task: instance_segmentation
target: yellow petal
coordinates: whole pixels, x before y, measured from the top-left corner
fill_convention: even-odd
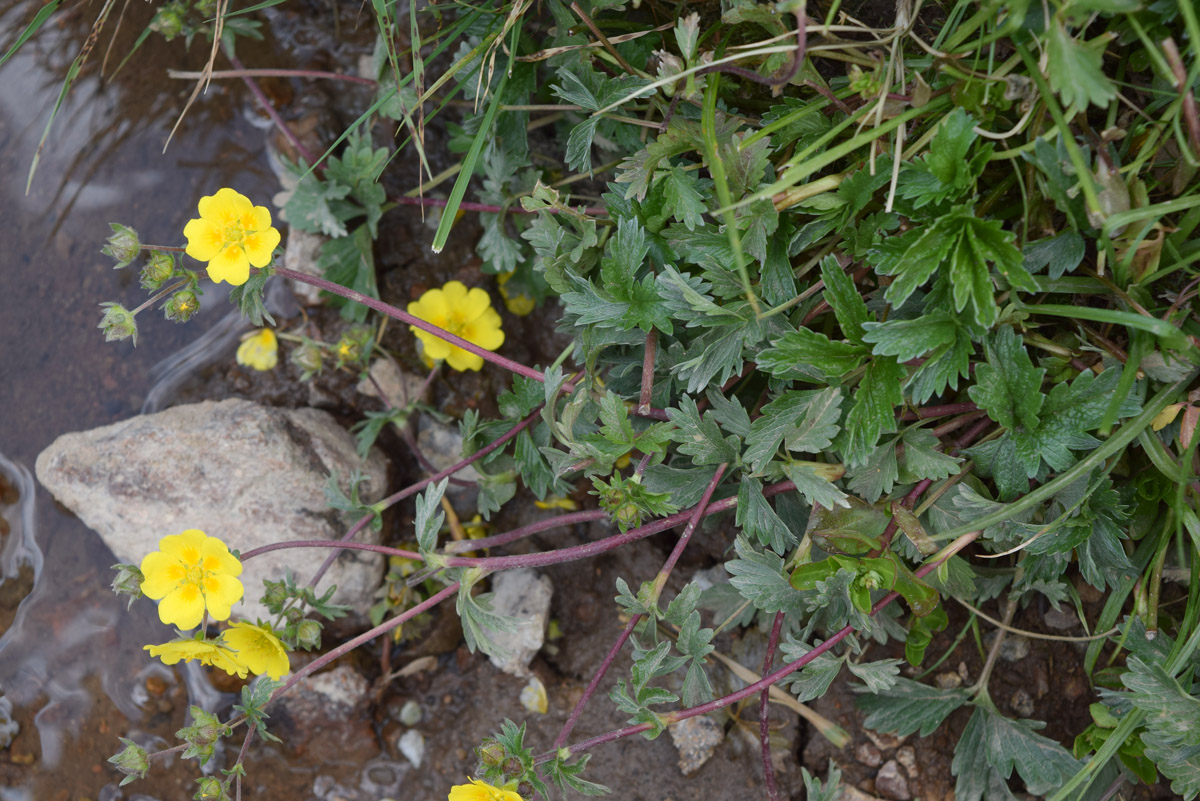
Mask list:
[[[245,253],[239,246],[231,246],[223,250],[210,260],[207,269],[210,279],[217,283],[224,281],[236,286],[244,284],[248,280],[250,263]]]
[[[219,565],[211,568],[232,576],[240,576],[243,568],[241,562],[231,554],[226,544],[217,537],[207,537],[200,548],[205,558],[215,557],[219,561]],[[273,339],[274,334],[268,330]]]
[[[261,268],[266,266],[271,262],[276,248],[279,244],[281,239],[280,233],[273,227],[268,228],[246,236],[243,241],[243,246],[249,261],[253,266]]]
[[[435,289],[425,292],[417,302],[408,304],[407,312],[425,321],[444,328],[446,326],[449,315],[449,306],[445,295],[441,289]]]
[[[158,611],[160,619],[168,625],[173,625],[182,630],[187,630],[195,628],[201,623],[205,607],[204,600],[198,588],[193,584],[184,584],[171,591],[159,602]]]
[[[434,360],[445,359],[452,351],[458,349],[436,335],[414,328],[413,331],[421,342],[424,348],[425,355]]]
[[[203,219],[192,219],[185,225],[184,234],[187,239],[186,254],[199,261],[208,261],[218,254],[223,243],[223,233],[221,229],[210,221]]]
[[[140,568],[145,578],[141,586],[142,592],[148,597],[154,600],[160,599],[177,586],[182,574],[178,559],[160,551],[155,551],[143,558]]]
[[[258,333],[248,338],[240,344],[236,354],[236,359],[239,364],[261,371],[271,370],[278,364],[278,346],[275,334],[269,329],[263,329]]]
[[[233,222],[252,209],[252,205],[248,198],[232,189],[227,187],[219,190],[215,195],[202,197],[198,206],[201,217],[211,219],[215,222],[225,224]]]
[[[229,619],[232,605],[240,601],[244,594],[244,588],[241,581],[231,576],[225,575],[209,576],[205,581],[205,604],[213,620],[222,621]]]
[[[445,284],[442,289],[446,302],[452,310],[461,307],[465,304],[468,293],[466,286],[461,281],[450,281]]]
[[[460,320],[472,321],[482,316],[490,306],[490,299],[486,291],[477,287],[472,289],[466,294],[459,311]]]
[[[453,369],[461,371],[477,371],[481,369],[483,365],[483,359],[479,356],[464,350],[456,346],[452,346],[451,353],[446,357],[446,361]]]

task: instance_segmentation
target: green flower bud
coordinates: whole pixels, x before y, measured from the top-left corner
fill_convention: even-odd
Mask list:
[[[212,18],[216,13],[217,0],[198,0],[194,5],[195,10],[201,15],[206,18]]]
[[[183,2],[172,2],[160,7],[150,25],[150,29],[161,34],[165,40],[170,41],[181,33],[187,8]]]
[[[115,594],[129,596],[127,609],[131,608],[133,602],[144,596],[140,587],[145,578],[137,565],[119,563],[111,567],[117,572],[111,586]]]
[[[351,364],[364,363],[370,352],[371,332],[369,328],[358,326],[348,331],[342,335],[335,347],[338,368]]]
[[[298,646],[307,650],[312,650],[320,647],[322,627],[318,621],[312,620],[303,620],[298,625],[296,631],[296,639]]]
[[[285,582],[281,581],[277,582],[265,580],[266,590],[262,598],[263,604],[274,614],[279,614],[282,610],[284,604],[290,596],[286,589]]]
[[[184,289],[175,293],[164,305],[164,310],[166,318],[175,322],[187,322],[200,308],[198,297],[195,291],[188,289]]]
[[[222,781],[216,777],[209,776],[198,779],[198,788],[193,797],[196,801],[230,801],[230,796],[228,792],[228,780]]]
[[[519,783],[516,792],[523,798],[534,798],[535,789],[531,782],[524,781]]]
[[[114,302],[106,302],[100,304],[104,311],[103,317],[98,327],[104,331],[106,342],[117,341],[131,339],[136,347],[137,333],[137,326],[133,314],[123,306]]]
[[[520,775],[524,772],[524,767],[521,762],[521,760],[514,756],[510,756],[503,762],[503,771],[506,776],[513,777]]]
[[[486,740],[477,751],[480,759],[484,764],[490,767],[496,767],[500,765],[504,762],[506,754],[504,747],[498,742],[494,740]]]
[[[133,229],[117,223],[109,223],[113,232],[107,239],[107,245],[101,250],[102,254],[112,257],[117,262],[113,269],[119,269],[129,265],[140,254],[141,246],[137,232]]]
[[[152,291],[158,290],[168,280],[174,275],[176,267],[174,255],[170,253],[161,251],[153,251],[147,262],[143,267],[140,276],[140,284],[142,288]]]
[[[126,745],[122,751],[106,760],[115,766],[118,771],[125,775],[119,786],[123,786],[139,778],[144,778],[149,768],[147,752],[133,741],[126,738],[118,738]]]
[[[320,373],[323,367],[323,360],[324,356],[320,347],[315,343],[306,339],[302,344],[291,352],[290,360],[303,370],[301,380],[307,380],[313,376]]]

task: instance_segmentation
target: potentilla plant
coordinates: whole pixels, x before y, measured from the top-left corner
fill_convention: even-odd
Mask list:
[[[306,282],[335,296],[344,315],[362,325],[335,343],[252,334],[238,358],[258,370],[276,363],[281,338],[309,377],[328,365],[362,371],[374,354],[370,320],[397,320],[414,329],[413,355],[431,370],[479,370],[485,361],[514,375],[496,420],[463,414],[463,459],[372,505],[332,491],[333,507],[358,515],[342,540],[267,547],[361,548],[406,561],[390,577],[374,626],[288,675],[287,650],[318,645],[318,614],[339,612],[308,588],[291,583],[266,588],[273,621],[239,621],[210,636],[206,615],[218,624],[232,615],[237,565],[258,553],[228,554],[197,532],[165,538],[160,556],[117,574],[123,591],[160,598],[160,616],[197,634],[149,648],[163,658],[261,675],[226,722],[195,712],[180,750],[203,761],[213,741],[245,723],[248,737],[265,731],[269,703],[327,663],[453,598],[468,647],[495,653],[495,633],[509,625],[477,591],[495,571],[588,559],[664,531],[679,532],[656,576],[636,586],[622,580],[614,600],[627,622],[553,743],[527,745],[524,725],[499,720],[467,782],[449,790],[451,801],[532,799],[552,788],[597,795],[607,788],[584,776],[590,749],[758,698],[763,772],[769,798],[779,798],[768,725],[771,686],[784,686],[801,703],[821,697],[841,675],[855,682],[865,727],[904,735],[944,730],[953,743],[956,799],[1011,799],[1015,777],[1026,792],[1060,801],[1088,789],[1112,795],[1127,781],[1159,781],[1188,799],[1200,794],[1192,673],[1200,645],[1200,21],[1193,3],[1067,0],[1040,6],[962,1],[941,9],[903,8],[888,30],[871,29],[838,8],[733,3],[659,27],[622,2],[485,4],[424,39],[413,7],[412,52],[397,52],[394,8],[377,8],[376,96],[337,154],[296,164],[297,188],[285,202],[295,228],[329,235],[319,261],[326,278],[306,276],[273,263],[278,238],[266,208],[221,188],[185,228],[187,248],[142,244],[129,226],[114,226],[107,250],[121,267],[150,252],[141,283],[155,294],[133,310],[106,303],[102,328],[108,339],[135,338],[136,314],[161,301],[169,319],[186,320],[198,307],[200,275],[235,284],[233,299],[256,326],[273,322],[261,302],[271,274]],[[379,299],[371,248],[390,203],[442,209],[432,244],[440,251],[462,211],[480,214],[483,271],[502,277],[506,297],[556,301],[571,346],[548,367],[512,361],[498,315],[484,289],[455,281],[431,290],[405,310]],[[1088,632],[1079,637],[1031,632],[1084,648],[1083,667],[1102,691],[1071,749],[1039,732],[1042,722],[1007,717],[992,699],[989,683],[1019,608],[1037,603],[1075,611]],[[409,134],[427,180],[423,130],[436,90],[469,102],[451,141],[463,155],[449,198],[389,197],[379,181],[391,154],[374,146],[369,121],[383,114]],[[448,479],[469,464],[479,473],[478,514],[488,521],[521,491],[547,503],[579,487],[596,499],[594,507],[481,538],[442,539],[442,528],[463,528],[442,503]],[[709,674],[721,630],[754,625],[768,633],[764,662],[741,689],[718,697]],[[730,581],[667,592],[689,543],[718,515],[736,532],[724,565]],[[627,726],[583,740],[570,737],[615,656],[628,645],[634,664],[609,699],[629,717]],[[557,526],[609,520],[604,539],[519,555],[491,550]],[[920,680],[974,632],[984,667],[971,687],[938,687]],[[354,542],[391,505],[416,497],[408,549]],[[387,426],[427,411],[420,397],[362,421],[364,451]],[[239,794],[245,754],[200,797]],[[138,777],[156,756],[127,745],[113,763]],[[847,734],[833,722],[810,716],[824,736],[843,746]],[[1091,585],[1105,603],[1088,607],[1077,586]],[[529,135],[556,124],[562,145]],[[187,270],[173,256],[181,251],[207,266]],[[811,797],[833,795],[805,772]],[[982,627],[997,629],[984,653]]]

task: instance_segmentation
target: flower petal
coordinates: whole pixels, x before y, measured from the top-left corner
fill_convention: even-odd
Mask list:
[[[210,279],[218,283],[224,281],[236,286],[244,284],[249,279],[249,261],[244,251],[238,245],[226,248],[209,261],[207,271]]]
[[[158,551],[145,555],[139,568],[145,577],[140,588],[146,596],[154,600],[160,599],[175,588],[185,575],[185,570],[181,565],[177,557]]]
[[[464,371],[477,371],[481,369],[483,365],[483,361],[482,357],[464,350],[456,346],[453,346],[451,352],[446,358],[447,363],[455,370]]]
[[[204,582],[204,602],[213,620],[222,621],[229,619],[232,605],[240,601],[244,594],[244,588],[241,581],[229,575],[220,574],[207,577]]]
[[[230,188],[226,187],[211,196],[202,197],[198,205],[200,216],[221,225],[234,222],[244,213],[252,210],[252,204],[247,197]]]
[[[434,360],[444,359],[454,350],[460,350],[437,336],[419,329],[413,328],[413,331],[421,342],[424,347],[425,355]]]
[[[231,554],[226,544],[217,537],[207,537],[201,547],[202,554],[206,560],[206,569],[217,571],[233,576],[241,575],[243,567],[241,561]],[[215,557],[218,561],[217,565],[210,566],[207,560]],[[276,341],[274,335],[269,329],[264,329],[270,335],[272,342]]]
[[[452,309],[456,309],[461,307],[465,304],[468,292],[466,287],[461,281],[449,281],[442,288],[442,292],[448,305]]]
[[[199,261],[208,261],[218,254],[223,243],[223,231],[211,221],[204,219],[192,219],[185,226],[184,235],[187,239],[186,254]]]
[[[195,628],[202,622],[205,606],[204,599],[197,586],[191,583],[185,583],[170,592],[159,602],[158,611],[160,619],[168,625],[173,625],[182,630],[187,630]]]
[[[487,292],[477,287],[469,290],[464,299],[458,313],[459,318],[466,322],[474,321],[485,313],[490,308],[490,298]]]
[[[247,235],[243,241],[243,247],[250,263],[256,267],[265,267],[271,262],[276,248],[281,240],[280,234],[274,227],[269,227],[263,230]]]

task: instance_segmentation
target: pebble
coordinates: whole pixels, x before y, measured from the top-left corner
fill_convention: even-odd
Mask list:
[[[903,767],[908,777],[915,779],[919,774],[919,769],[916,758],[915,749],[911,746],[904,746],[897,750],[895,757],[896,761]]]
[[[948,671],[939,674],[935,676],[934,683],[939,689],[946,690],[958,688],[963,684],[963,678],[956,672]]]
[[[724,740],[724,732],[720,725],[709,717],[703,715],[682,720],[669,728],[673,742],[679,753],[678,767],[684,776],[689,775],[700,769]]]
[[[423,760],[426,748],[424,736],[418,731],[414,729],[410,729],[398,738],[397,748],[413,766],[419,768]]]
[[[1007,633],[1000,646],[999,657],[1008,662],[1017,662],[1029,655],[1031,645],[1029,638],[1017,634]],[[999,631],[992,631],[985,638],[985,645],[990,649],[999,635]]]
[[[893,734],[876,732],[869,729],[862,730],[872,742],[881,750],[886,751],[894,749],[900,746],[906,741],[907,737],[899,737]]]
[[[9,747],[19,732],[20,728],[18,723],[12,719],[12,713],[13,709],[11,701],[4,696],[0,696],[0,749],[5,749]]]
[[[880,801],[877,797],[858,788],[846,782],[841,782],[836,801]]]
[[[859,743],[855,750],[855,757],[860,763],[874,768],[880,766],[882,762],[882,756],[879,748],[869,742]]]
[[[399,714],[399,718],[402,723],[407,726],[414,726],[421,722],[423,716],[423,712],[419,703],[410,699],[403,704]]]
[[[875,779],[876,792],[882,797],[896,801],[909,801],[911,796],[905,776],[896,760],[889,760],[879,770]]]
[[[1035,710],[1034,701],[1029,692],[1023,688],[1018,688],[1013,694],[1010,701],[1010,705],[1014,712],[1024,718],[1031,718]]]
[[[1058,609],[1051,607],[1043,616],[1043,620],[1048,627],[1055,630],[1063,631],[1072,629],[1079,625],[1078,617],[1073,609]]]

